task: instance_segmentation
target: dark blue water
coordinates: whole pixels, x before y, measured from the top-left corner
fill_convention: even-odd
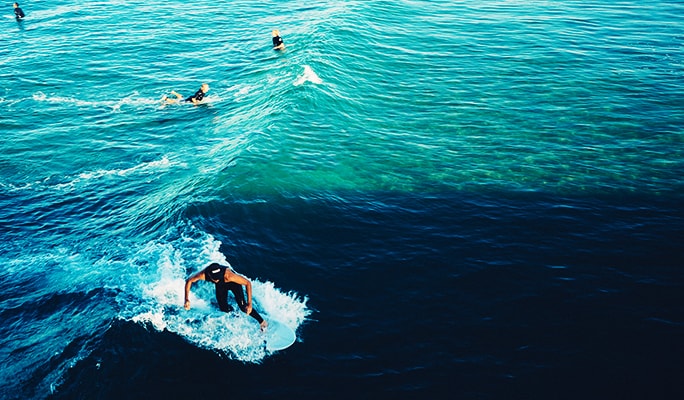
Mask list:
[[[238,231],[242,242],[229,247],[236,259],[256,276],[266,276],[309,297],[314,312],[300,330],[301,342],[255,366],[225,359],[210,351],[197,349],[172,333],[150,331],[130,322],[115,322],[96,339],[95,350],[68,373],[64,388],[55,398],[171,397],[224,398],[232,396],[320,398],[375,397],[421,398],[429,395],[441,398],[664,398],[681,394],[682,326],[682,236],[684,213],[679,203],[648,197],[572,198],[535,194],[397,196],[388,192],[337,198],[275,199],[248,206],[217,202],[188,208],[188,217],[220,238]],[[268,224],[256,234],[249,227]]]
[[[18,23],[7,6],[0,22],[0,399],[61,399],[386,398],[545,399],[682,398],[684,318],[684,46],[683,3],[668,1],[360,1],[104,1],[22,2],[27,18]],[[183,310],[183,281],[211,262],[229,263],[253,282],[255,308],[268,320],[279,321],[295,330],[299,339],[284,352],[266,352],[257,324],[245,315],[219,313],[210,284],[192,286],[192,310]],[[158,100],[173,89],[190,96],[205,81],[211,86],[203,105],[164,105]],[[281,29],[287,48],[277,54],[270,47],[272,29]]]

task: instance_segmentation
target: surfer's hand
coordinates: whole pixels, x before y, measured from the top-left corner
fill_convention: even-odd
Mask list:
[[[190,302],[189,300],[185,300],[184,305],[185,310],[189,310],[190,308]]]
[[[248,304],[245,311],[247,315],[251,314],[252,310],[253,309],[252,304]]]

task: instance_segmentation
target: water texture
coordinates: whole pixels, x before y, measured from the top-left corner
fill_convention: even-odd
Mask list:
[[[0,399],[219,398],[240,395],[262,398],[521,398],[677,398],[684,394],[681,377],[684,289],[684,178],[684,4],[674,1],[300,1],[59,1],[21,3],[27,18],[17,22],[7,4],[0,19],[0,191]],[[289,325],[299,336],[292,348],[274,353],[265,350],[256,322],[239,313],[219,313],[210,284],[193,286],[191,311],[182,309],[184,279],[211,262],[228,263],[253,281],[255,306],[264,317]],[[211,86],[203,105],[165,104],[159,100],[173,90],[189,97],[205,82]],[[282,53],[271,49],[271,29],[279,29],[287,47]]]

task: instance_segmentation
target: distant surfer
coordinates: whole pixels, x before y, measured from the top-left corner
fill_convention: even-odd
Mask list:
[[[25,16],[24,12],[23,11],[19,6],[19,4],[15,2],[13,5],[14,9],[14,12],[17,20],[20,20],[24,18]]]
[[[185,296],[184,307],[186,310],[190,309],[189,295],[192,284],[200,280],[204,280],[214,283],[216,296],[220,310],[226,312],[230,312],[234,311],[233,307],[228,304],[228,290],[232,292],[238,305],[241,310],[255,319],[260,325],[261,331],[265,330],[268,324],[252,306],[252,287],[251,283],[247,278],[232,271],[229,267],[223,266],[217,263],[213,263],[187,279],[185,283]],[[247,300],[245,301],[243,286],[246,286],[247,296]]]
[[[279,30],[275,29],[272,32],[273,49],[276,50],[284,50],[285,46],[282,38],[280,34]]]
[[[177,98],[171,98],[165,95],[161,99],[163,103],[170,104],[174,104],[182,102],[180,101],[191,102],[194,104],[199,104],[203,99],[205,95],[209,90],[209,86],[207,83],[203,83],[200,88],[195,94],[183,100],[183,98],[180,94],[175,91],[172,91],[169,93]]]

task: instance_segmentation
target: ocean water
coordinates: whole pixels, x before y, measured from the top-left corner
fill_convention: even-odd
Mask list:
[[[456,398],[475,399],[680,398],[684,392],[684,249],[684,3],[677,1],[356,0],[206,1],[69,1],[21,2],[27,19],[17,22],[6,3],[0,21],[0,268],[0,399],[300,398]],[[256,322],[240,313],[219,313],[210,284],[193,286],[191,311],[182,309],[184,279],[213,261],[228,263],[253,281],[256,310],[295,329],[299,340],[286,351],[266,352]],[[173,90],[191,96],[204,81],[211,86],[203,105],[162,104],[159,98]],[[271,29],[279,29],[287,47],[282,53],[271,50]]]

